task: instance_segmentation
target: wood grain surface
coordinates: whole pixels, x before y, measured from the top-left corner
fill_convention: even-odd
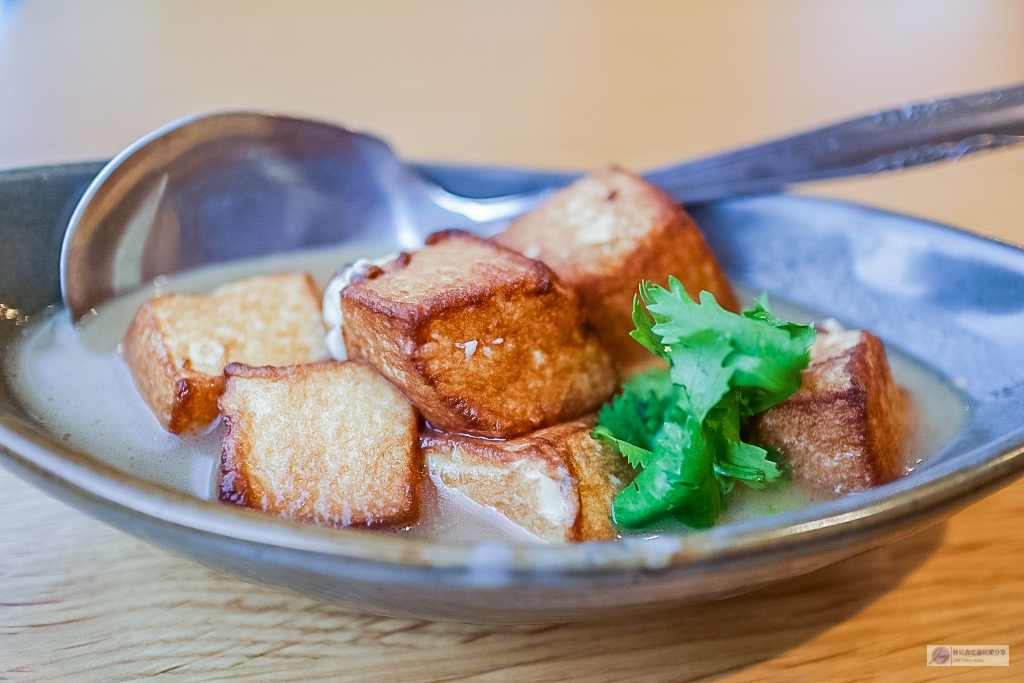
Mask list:
[[[178,116],[217,109],[271,109],[337,120],[379,133],[408,158],[565,168],[586,168],[615,161],[641,169],[917,99],[1024,81],[1024,2],[991,0],[706,2],[510,2],[474,0],[435,2],[201,2],[197,0],[0,1],[0,168],[111,156],[137,136]],[[490,681],[839,681],[1024,680],[1024,481],[1013,484],[927,531],[811,574],[728,600],[623,620],[539,627],[486,627],[373,617],[242,582],[154,548],[79,513],[0,470],[0,681],[122,681],[155,677],[172,681]],[[895,175],[830,183],[804,191],[892,208],[1024,245],[1024,149]],[[927,643],[1010,645],[1010,668],[926,668]]]

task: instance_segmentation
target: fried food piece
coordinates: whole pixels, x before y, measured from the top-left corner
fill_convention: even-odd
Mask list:
[[[721,268],[696,225],[678,202],[641,178],[617,166],[590,174],[563,189],[543,205],[513,221],[495,240],[551,267],[561,279],[579,292],[587,319],[618,363],[626,365],[648,353],[628,335],[634,328],[631,318],[633,298],[642,279],[665,285],[670,274],[676,276],[695,301],[703,289],[712,293],[723,307],[736,313],[740,306]]]
[[[610,518],[614,496],[632,480],[633,472],[625,459],[615,449],[590,438],[594,419],[584,419],[547,428],[513,440],[497,441],[433,432],[423,434],[422,447],[430,476],[438,486],[450,487],[480,504],[494,509],[539,538],[552,542],[566,542],[615,539],[617,534]]]
[[[413,522],[418,514],[417,484],[420,474],[418,415],[402,394],[364,362],[327,362],[285,367],[254,367],[233,363],[225,367],[225,391],[219,401],[227,432],[223,442],[219,486],[219,499],[289,518],[335,526],[396,526]]]
[[[894,383],[882,343],[874,334],[863,330],[834,331],[820,330],[818,339],[811,348],[811,364],[804,370],[801,388],[791,397],[754,418],[749,426],[749,441],[764,447],[773,446],[789,460],[795,483],[820,495],[834,497],[865,490],[894,480],[905,473],[907,455],[916,427],[916,415],[909,392]]]
[[[280,366],[317,361],[325,357],[325,330],[321,319],[319,294],[311,276],[304,273],[281,273],[228,283],[207,295],[169,294],[151,299],[139,309],[123,340],[124,358],[140,393],[165,429],[176,434],[196,433],[206,428],[218,415],[217,400],[223,389],[223,367],[230,362]]]
[[[428,237],[426,249],[402,256],[382,269],[377,267],[342,290],[343,334],[350,359],[365,359],[412,401],[434,429],[499,438],[511,438],[594,411],[613,393],[617,376],[610,358],[584,322],[574,291],[562,284],[546,265],[463,231],[446,231]]]

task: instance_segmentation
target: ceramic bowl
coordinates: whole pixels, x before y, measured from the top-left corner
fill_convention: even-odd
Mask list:
[[[171,551],[245,578],[369,612],[414,618],[499,623],[533,623],[577,620],[726,596],[809,571],[927,527],[1019,476],[1024,465],[1024,250],[925,221],[845,203],[787,195],[765,195],[689,207],[731,278],[737,283],[835,318],[848,326],[872,329],[889,347],[934,375],[956,398],[946,417],[958,425],[944,446],[904,478],[874,490],[801,509],[693,533],[556,547],[495,542],[451,544],[295,523],[201,499],[73,449],[31,417],[6,384],[0,382],[0,463],[50,494],[114,526]],[[78,197],[102,164],[79,164],[4,172],[0,180],[0,355],[23,327],[48,306],[59,303],[58,258],[64,227]],[[436,166],[418,168],[454,192],[479,196],[496,195],[533,188],[545,176],[528,172]]]

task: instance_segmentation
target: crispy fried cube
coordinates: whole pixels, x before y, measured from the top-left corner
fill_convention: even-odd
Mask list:
[[[753,418],[748,439],[759,445],[777,448],[790,462],[795,483],[820,495],[834,497],[865,490],[894,480],[905,472],[907,452],[914,438],[916,415],[909,393],[894,382],[882,343],[875,335],[863,330],[833,331],[819,330],[819,337],[811,349],[811,364],[804,370],[801,387],[792,397]]]
[[[584,419],[547,428],[513,440],[497,441],[433,432],[423,434],[422,445],[430,476],[439,487],[450,487],[480,504],[494,509],[539,538],[553,542],[563,542],[616,539],[617,534],[610,517],[614,496],[632,480],[633,472],[625,459],[615,449],[590,438],[593,419]]]
[[[230,363],[225,369],[225,390],[219,402],[227,431],[223,441],[219,488],[221,499],[288,518],[335,526],[394,526],[413,522],[418,514],[417,486],[420,475],[418,415],[402,394],[364,362],[326,362],[286,367],[255,367]]]
[[[343,335],[350,358],[366,360],[405,393],[435,429],[499,438],[511,438],[594,411],[613,393],[616,383],[615,370],[607,353],[585,325],[576,296],[544,264],[465,232],[449,231],[432,235],[426,248],[403,257],[342,289]]]
[[[153,298],[139,309],[123,340],[124,357],[140,393],[166,430],[178,434],[200,432],[217,417],[217,400],[223,388],[222,370],[229,362],[241,362],[253,365],[287,365],[317,361],[325,357],[325,330],[321,319],[319,294],[311,276],[304,273],[281,273],[237,281],[223,286],[208,295],[170,294]]]
[[[679,203],[639,177],[615,166],[590,174],[567,187],[539,207],[513,221],[495,240],[551,267],[565,283],[578,290],[586,316],[603,343],[621,365],[627,365],[648,353],[630,337],[632,302],[642,279],[665,285],[670,274],[676,276],[695,301],[701,290],[710,291],[724,308],[739,311],[737,298],[699,229]]]

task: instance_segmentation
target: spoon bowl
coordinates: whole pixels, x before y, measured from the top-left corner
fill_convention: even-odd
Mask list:
[[[193,117],[174,122],[142,138],[109,163],[88,188],[71,219],[61,255],[61,281],[65,302],[76,319],[106,300],[135,290],[156,277],[210,264],[332,245],[341,241],[378,242],[408,248],[419,246],[427,234],[442,227],[471,227],[526,211],[544,195],[537,192],[494,200],[470,200],[450,194],[404,165],[380,138],[327,123],[283,116],[240,112]]]

